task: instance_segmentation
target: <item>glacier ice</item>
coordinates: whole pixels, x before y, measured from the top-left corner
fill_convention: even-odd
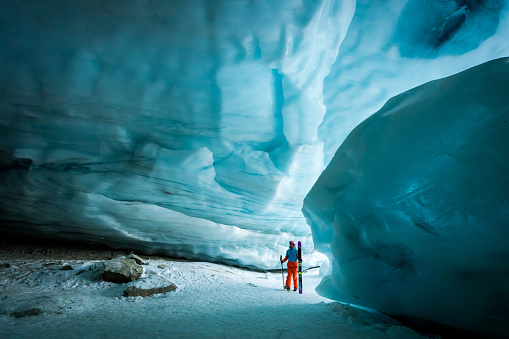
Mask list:
[[[394,97],[350,133],[305,199],[303,211],[312,229],[316,247],[330,256],[331,272],[316,290],[323,295],[333,299],[377,309],[388,313],[427,320],[495,337],[502,337],[508,334],[509,304],[509,95],[509,58],[501,58],[475,67],[453,76],[430,82]]]
[[[0,155],[0,217],[3,231],[106,243],[116,247],[131,247],[145,252],[229,262],[263,268],[278,267],[278,253],[283,253],[289,239],[299,239],[312,252],[311,233],[300,211],[304,197],[324,167],[322,142],[316,136],[325,111],[323,100],[323,81],[335,59],[355,8],[355,1],[310,0],[274,1],[95,1],[6,1],[0,3]],[[315,265],[317,260],[309,258],[308,265]]]
[[[23,1],[0,1],[0,212],[0,231],[105,243],[115,247],[130,247],[144,252],[226,262],[275,269],[289,239],[302,240],[306,249],[313,250],[312,233],[301,212],[303,199],[348,133],[362,120],[380,108],[390,97],[433,79],[444,77],[497,57],[509,55],[506,38],[509,27],[507,6],[500,0],[472,1],[435,1],[423,9],[419,0],[354,1],[350,0],[228,1],[224,0],[168,1],[129,0]],[[311,266],[323,259],[317,255],[304,261]],[[433,31],[423,40],[420,35]]]
[[[323,122],[319,127],[318,136],[324,143],[324,158],[327,165],[350,131],[366,118],[381,108],[384,103],[392,97],[426,82],[452,75],[484,62],[509,55],[509,46],[507,39],[509,32],[509,7],[506,0],[467,1],[453,0],[434,1],[408,0],[364,1],[357,1],[355,14],[344,40],[341,44],[337,60],[324,82],[324,103],[327,108]],[[461,24],[452,24],[459,17]]]

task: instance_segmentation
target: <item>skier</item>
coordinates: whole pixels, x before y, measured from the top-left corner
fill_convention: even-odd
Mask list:
[[[297,291],[298,287],[297,275],[298,267],[298,251],[294,241],[289,241],[289,248],[286,252],[286,257],[280,262],[283,263],[288,260],[287,266],[288,276],[287,274],[286,284],[283,288],[289,291],[291,284],[291,279],[293,278],[294,291]]]

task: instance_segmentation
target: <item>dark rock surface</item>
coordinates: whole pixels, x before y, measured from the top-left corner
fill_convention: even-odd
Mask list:
[[[144,297],[150,296],[156,294],[164,293],[172,291],[178,288],[177,287],[174,283],[173,283],[169,283],[171,284],[167,286],[150,288],[146,289],[134,286],[129,286],[124,292],[124,296],[129,297],[135,297],[139,296]]]

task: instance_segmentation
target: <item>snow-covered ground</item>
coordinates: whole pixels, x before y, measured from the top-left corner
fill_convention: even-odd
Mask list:
[[[57,258],[51,255],[14,257],[1,256],[0,281],[0,338],[223,338],[289,338],[297,335],[302,338],[413,338],[427,337],[383,315],[370,313],[320,297],[314,291],[321,278],[318,269],[311,269],[303,274],[304,294],[284,291],[281,272],[262,273],[209,263],[176,261],[163,258],[150,258],[148,265],[144,265],[143,279],[149,284],[152,280],[156,285],[168,280],[176,284],[179,288],[174,291],[149,297],[123,297],[123,292],[129,285],[105,282],[102,278],[104,260],[81,260],[70,252]],[[67,265],[73,266],[65,270],[61,269]],[[114,257],[120,253],[110,252]]]

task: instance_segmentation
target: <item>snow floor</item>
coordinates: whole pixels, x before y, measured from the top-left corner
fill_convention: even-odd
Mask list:
[[[147,282],[153,281],[155,285],[168,280],[176,284],[178,290],[148,297],[122,297],[123,292],[128,285],[109,283],[102,280],[103,260],[77,260],[25,259],[8,260],[10,267],[0,267],[0,338],[243,338],[289,338],[297,336],[301,338],[408,338],[437,337],[419,333],[382,314],[371,313],[318,296],[314,290],[321,278],[318,269],[312,269],[303,274],[304,293],[283,291],[282,273],[262,273],[209,263],[176,261],[162,258],[150,259],[142,277]],[[73,269],[61,270],[65,264],[71,265]]]

